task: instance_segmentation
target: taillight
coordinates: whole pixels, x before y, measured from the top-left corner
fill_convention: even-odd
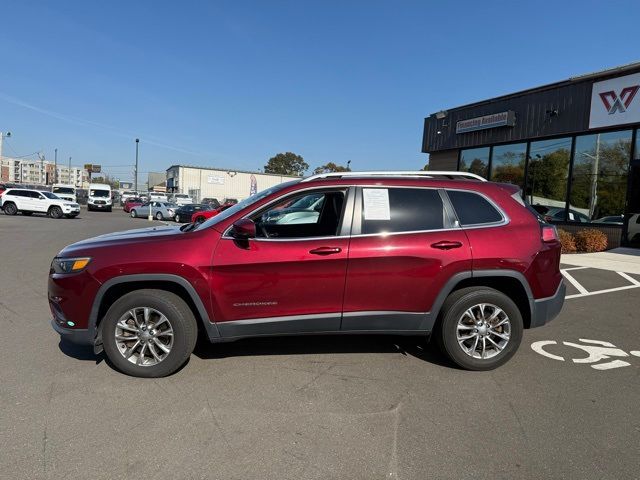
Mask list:
[[[559,240],[559,238],[557,232],[556,227],[551,225],[543,225],[542,228],[542,241],[545,242],[554,242]]]

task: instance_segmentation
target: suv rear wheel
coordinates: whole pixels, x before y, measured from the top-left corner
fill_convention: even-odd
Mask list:
[[[3,208],[5,214],[10,215],[16,215],[17,211],[18,211],[16,206],[15,204],[11,202],[6,202]]]
[[[185,302],[177,295],[161,290],[144,289],[128,293],[115,302],[108,311],[103,321],[102,330],[103,347],[108,358],[117,369],[129,375],[140,377],[162,377],[173,373],[185,363],[194,349],[197,337],[197,324],[192,312]]]
[[[448,297],[443,306],[441,322],[436,331],[436,338],[441,349],[454,363],[467,370],[491,370],[504,364],[515,354],[521,341],[523,332],[523,321],[521,313],[515,303],[503,293],[487,287],[470,287],[456,291]]]

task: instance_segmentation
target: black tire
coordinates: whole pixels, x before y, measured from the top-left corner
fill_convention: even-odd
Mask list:
[[[94,211],[93,210],[92,206],[88,204],[87,207],[87,209],[90,213],[90,211]]]
[[[157,212],[155,216],[155,217],[158,221],[162,221],[164,218],[161,212]]]
[[[59,219],[63,217],[63,212],[61,208],[62,207],[57,206],[53,205],[55,206],[50,207],[48,213],[49,216],[54,219]]]
[[[144,289],[131,292],[121,297],[109,308],[102,322],[102,335],[104,351],[113,366],[123,373],[137,377],[154,378],[170,375],[180,368],[187,360],[193,351],[197,338],[197,325],[194,315],[186,303],[178,295],[162,290]],[[115,336],[117,323],[129,310],[140,307],[149,307],[156,310],[166,316],[173,331],[173,344],[166,358],[154,365],[138,365],[126,359],[119,349]]]
[[[137,218],[137,211],[134,209],[133,208],[130,212],[131,219],[132,218]]]
[[[523,321],[521,312],[515,303],[503,293],[494,289],[486,287],[467,287],[459,290],[451,294],[444,303],[441,311],[440,320],[434,333],[437,342],[443,353],[452,361],[463,369],[478,371],[495,369],[508,361],[516,352],[521,342],[523,333]],[[500,352],[491,344],[489,339],[485,340],[491,352],[499,352],[490,358],[474,358],[457,342],[458,322],[464,315],[466,311],[480,304],[487,304],[494,305],[503,311],[508,318],[510,327],[507,343]],[[492,334],[487,336],[500,343],[500,338]],[[470,351],[475,338],[462,345],[468,345]],[[496,329],[504,336],[506,327]],[[470,330],[470,334],[479,331],[477,330]],[[494,311],[490,306],[487,312]],[[482,352],[476,352],[479,356]]]
[[[16,206],[13,202],[8,202],[4,204],[4,213],[7,215],[16,215],[18,211],[17,207]]]
[[[112,212],[112,207],[108,207],[107,210],[107,212]]]
[[[180,215],[178,214],[177,213],[174,217],[174,221],[177,223],[181,222],[180,221]]]

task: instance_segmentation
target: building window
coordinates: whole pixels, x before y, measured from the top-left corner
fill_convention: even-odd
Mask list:
[[[458,170],[473,173],[481,176],[487,179],[488,173],[490,150],[489,146],[482,148],[478,148],[462,150],[460,156],[460,160]]]
[[[508,183],[524,187],[524,179],[526,148],[526,143],[517,144],[503,145],[494,147],[491,162],[490,173],[492,181]]]
[[[565,214],[567,186],[572,138],[567,138],[531,142],[530,149],[525,193],[527,199],[532,206],[551,221],[565,221]]]
[[[578,221],[606,222],[605,217],[615,217],[621,220],[624,212],[627,187],[627,174],[629,166],[631,143],[631,130],[612,132],[576,137],[576,143],[573,164],[570,199],[569,220]]]

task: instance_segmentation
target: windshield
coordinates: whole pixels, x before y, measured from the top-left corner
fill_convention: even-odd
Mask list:
[[[53,187],[53,193],[60,194],[75,194],[75,189],[68,187]]]
[[[50,199],[59,199],[61,198],[51,192],[43,191],[39,193],[43,194],[46,197]]]
[[[90,190],[90,196],[95,197],[103,197],[105,198],[110,196],[110,192],[107,190]]]
[[[184,194],[177,194],[176,193],[175,198],[188,198],[188,195]]]
[[[215,216],[210,218],[199,226],[198,229],[210,227],[232,216],[247,207],[254,204],[272,194],[299,182],[301,180],[293,180],[295,181],[286,182],[264,190],[253,195],[230,207]]]

